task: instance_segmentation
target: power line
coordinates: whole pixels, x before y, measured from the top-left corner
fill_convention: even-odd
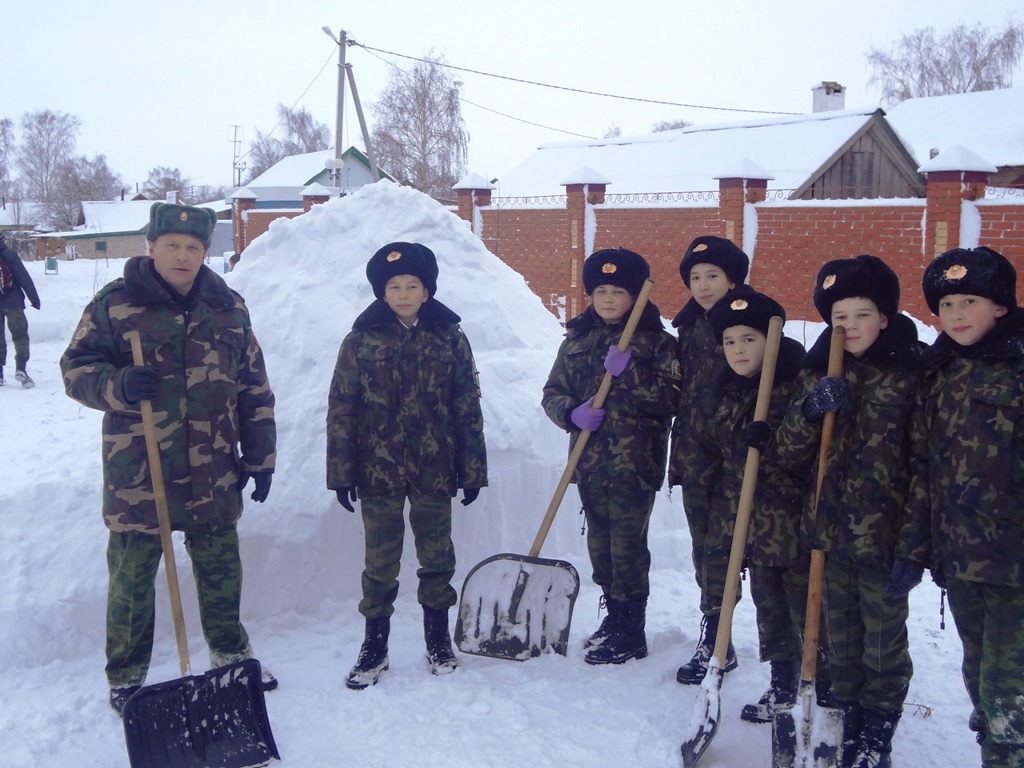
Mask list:
[[[414,61],[430,64],[464,72],[525,84],[587,95],[668,106],[696,109],[775,115],[796,115],[801,113],[734,108],[690,104],[651,99],[592,91],[511,77],[453,65],[443,62],[411,56],[369,46],[354,41],[350,43],[369,51],[373,51]]]
[[[596,137],[589,136],[533,122],[506,114],[490,108],[485,107],[468,100],[461,96],[458,97],[461,102],[506,118],[544,129],[558,132],[586,139],[595,139]]]

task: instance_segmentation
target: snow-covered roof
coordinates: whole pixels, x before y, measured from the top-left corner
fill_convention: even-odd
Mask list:
[[[31,202],[14,202],[8,199],[5,204],[0,207],[0,227],[13,228],[20,226],[31,229],[35,223],[43,219],[43,209],[41,203]]]
[[[334,149],[320,151],[286,157],[245,185],[251,189],[267,187],[304,187],[308,185],[325,171],[325,162],[334,158]]]
[[[942,152],[958,143],[996,166],[1024,166],[1024,87],[913,99],[902,102],[887,112],[886,119],[921,166],[928,162],[932,148]]]
[[[984,158],[964,147],[957,144],[943,150],[935,157],[922,165],[919,170],[925,173],[941,171],[974,171],[988,173],[995,173],[998,169]]]
[[[130,201],[82,201],[82,208],[85,221],[84,226],[74,230],[78,234],[100,234],[134,232],[141,232],[149,223],[150,209],[155,202],[151,200],[134,200]]]
[[[876,109],[827,111],[805,116],[771,118],[735,123],[700,126],[628,137],[546,144],[499,181],[500,195],[517,197],[561,194],[563,181],[582,167],[587,167],[610,180],[614,193],[668,192],[714,190],[719,186],[715,179],[731,173],[741,157],[762,169],[764,176],[774,177],[768,187],[778,189],[796,189],[828,161],[841,146],[867,125]]]

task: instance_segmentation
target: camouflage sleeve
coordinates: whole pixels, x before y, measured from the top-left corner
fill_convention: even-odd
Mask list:
[[[805,370],[799,374],[794,387],[794,396],[781,423],[775,433],[775,447],[773,457],[779,465],[796,476],[810,475],[814,470],[820,446],[821,432],[821,423],[810,423],[803,415],[803,401],[816,385],[818,377],[814,372]]]
[[[651,345],[645,345],[646,356],[627,367],[626,375],[614,379],[613,388],[626,392],[628,398],[640,411],[668,421],[677,411],[679,392],[674,372],[675,366],[675,341],[671,335],[658,331]]]
[[[63,354],[59,363],[67,395],[85,406],[105,412],[112,411],[137,410],[137,406],[128,404],[122,397],[123,369],[131,364],[131,360],[122,360],[106,300],[107,292],[101,291],[85,309],[69,345]]]
[[[358,415],[360,399],[360,377],[357,359],[358,337],[353,331],[344,339],[340,348],[328,394],[326,462],[326,484],[329,489],[357,487],[359,474],[357,465]]]
[[[263,353],[246,314],[244,333],[245,347],[238,380],[238,409],[241,458],[240,469],[245,472],[273,471],[276,463],[276,425],[274,413],[275,397],[269,383]]]
[[[934,407],[934,401],[927,395],[927,386],[921,386],[909,423],[909,458],[910,482],[897,544],[895,556],[930,565],[931,559],[931,514],[928,488],[930,455],[928,427],[931,421],[928,417],[929,410]]]
[[[571,391],[571,379],[566,362],[566,357],[564,353],[567,342],[563,340],[543,389],[542,400],[542,406],[545,412],[554,424],[567,432],[572,432],[578,429],[572,422],[570,415],[572,410],[583,402]]]
[[[455,437],[457,448],[457,484],[460,489],[487,487],[487,462],[479,378],[469,341],[460,328],[455,339],[454,412]]]

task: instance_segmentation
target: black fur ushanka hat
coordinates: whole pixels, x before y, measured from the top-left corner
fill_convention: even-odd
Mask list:
[[[900,288],[898,276],[883,260],[875,256],[866,254],[850,258],[833,260],[823,265],[817,277],[813,297],[815,306],[824,321],[831,327],[832,306],[838,301],[849,298],[860,297],[872,300],[881,313],[891,320],[899,313]]]
[[[1016,307],[1016,271],[1010,262],[998,252],[983,246],[971,249],[954,249],[937,256],[926,269],[923,278],[923,290],[927,304],[934,314],[939,315],[939,302],[942,297],[952,294],[974,295],[989,299],[998,305],[1013,311]]]
[[[398,275],[408,274],[419,278],[430,297],[435,297],[437,281],[439,271],[435,255],[431,249],[419,243],[401,242],[393,242],[383,246],[374,253],[367,264],[366,275],[373,289],[374,295],[379,299],[383,298],[386,285],[390,279]]]
[[[712,264],[722,269],[730,282],[739,285],[745,283],[749,268],[749,257],[729,239],[709,235],[695,238],[688,247],[680,263],[679,271],[686,286],[690,288],[690,273],[695,265],[705,263]]]
[[[589,297],[599,285],[614,285],[624,288],[635,298],[640,292],[644,283],[650,276],[650,268],[648,262],[639,254],[623,248],[597,250],[585,260],[583,268],[583,279],[585,291]]]
[[[741,325],[751,327],[767,335],[770,321],[773,316],[780,316],[784,322],[786,318],[785,309],[776,301],[767,295],[753,291],[737,294],[731,293],[718,301],[707,313],[706,317],[711,326],[719,345],[722,344],[724,331],[731,327]]]

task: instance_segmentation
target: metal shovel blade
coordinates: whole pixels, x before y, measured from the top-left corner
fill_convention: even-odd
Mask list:
[[[838,708],[819,706],[817,699],[814,680],[802,679],[794,704],[787,706],[781,706],[775,711],[773,719],[773,768],[832,768],[839,765],[843,736],[843,711]]]
[[[470,571],[463,584],[455,633],[455,643],[462,653],[521,661],[549,652],[566,655],[573,608],[580,586],[578,573],[572,565],[565,561],[503,553],[484,559]]]
[[[695,766],[717,733],[721,714],[721,706],[720,693],[724,675],[719,658],[714,657],[710,660],[707,672],[696,697],[681,748],[683,764],[685,768],[691,768]]]
[[[130,765],[134,768],[252,768],[266,765],[273,759],[280,757],[271,731],[260,681],[262,668],[256,659],[249,660],[212,670],[200,676],[189,676],[141,688],[128,701],[123,712],[123,722]]]

